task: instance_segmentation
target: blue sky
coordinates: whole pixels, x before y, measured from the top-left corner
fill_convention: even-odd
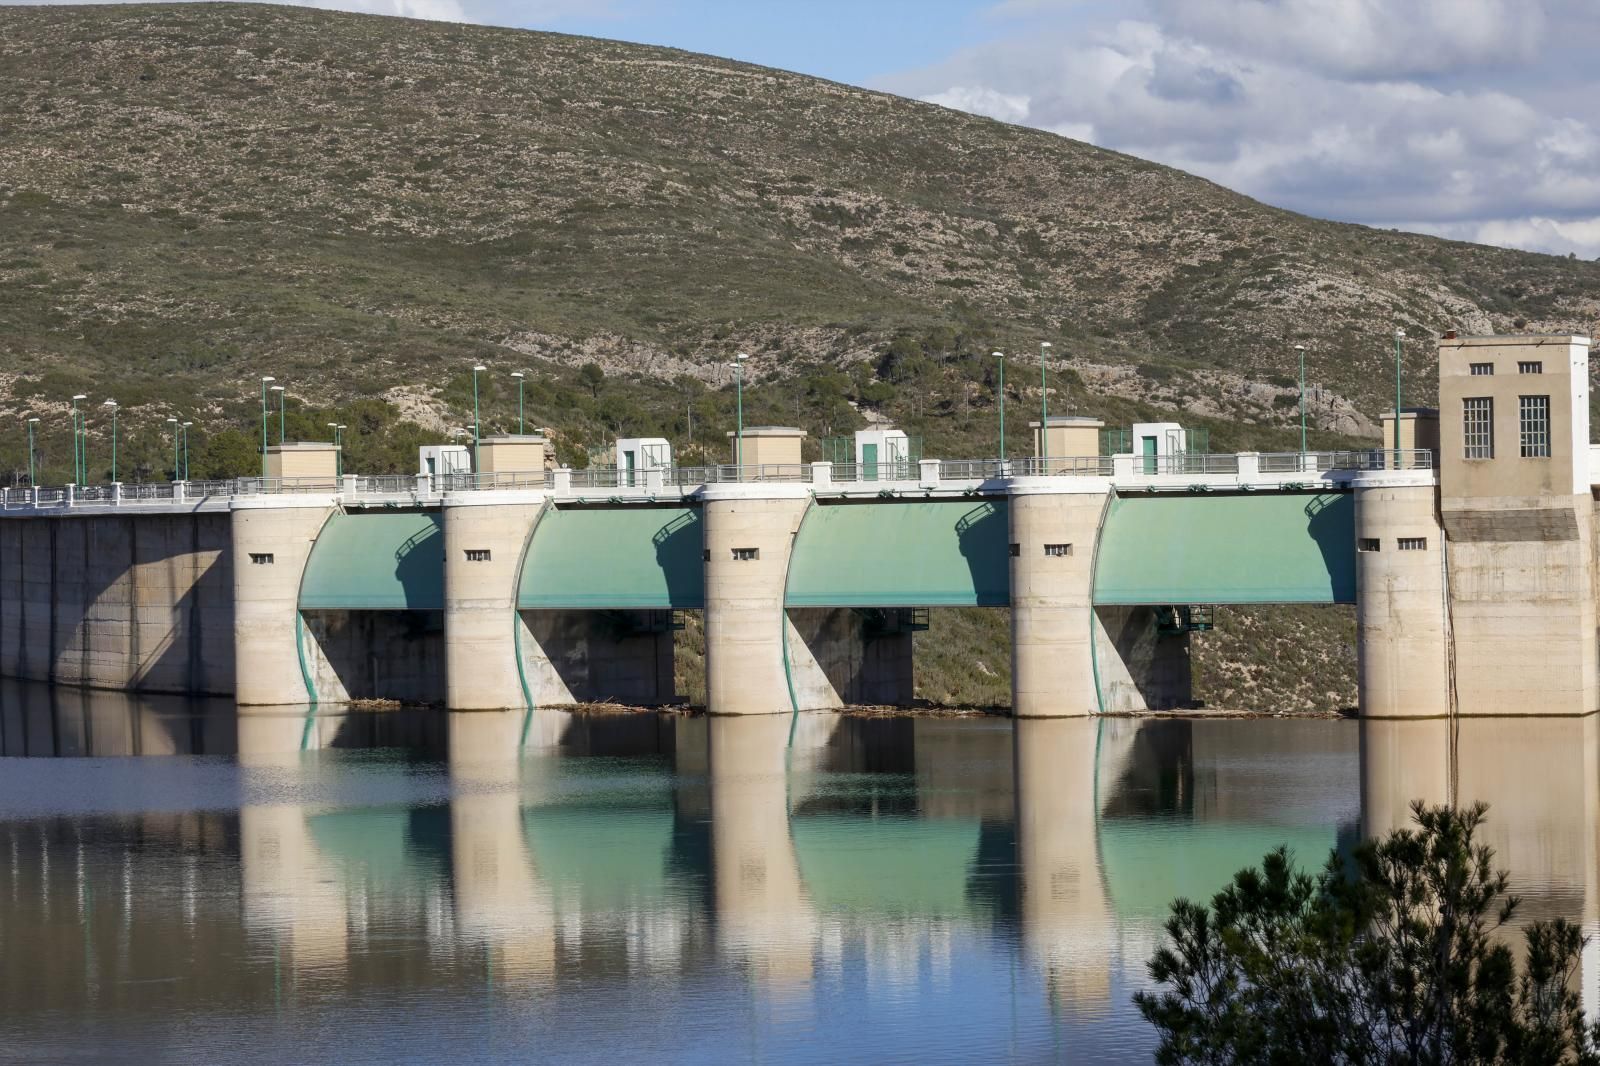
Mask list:
[[[1000,38],[1005,24],[984,13],[992,5],[974,0],[818,0],[792,4],[711,0],[696,2],[665,0],[618,0],[614,3],[530,5],[524,13],[533,17],[525,25],[571,33],[671,46],[863,85],[888,72],[909,69],[973,43]],[[495,4],[509,20],[516,17],[518,4]],[[540,7],[555,13],[539,15]]]

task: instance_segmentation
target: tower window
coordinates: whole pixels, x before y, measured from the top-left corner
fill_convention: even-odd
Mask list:
[[[1465,398],[1463,404],[1464,426],[1464,459],[1490,459],[1494,458],[1493,435],[1493,398]]]
[[[274,557],[273,553],[257,553],[253,552],[249,553],[250,563],[257,565],[270,565],[274,564]]]
[[[464,549],[466,561],[473,562],[486,562],[491,560],[491,549]]]
[[[1471,376],[1492,376],[1494,373],[1494,366],[1492,362],[1490,363],[1472,363],[1469,367]]]
[[[1044,545],[1044,555],[1052,557],[1071,556],[1073,553],[1073,547],[1071,543],[1050,543]]]
[[[1518,364],[1518,373],[1523,375],[1532,374],[1542,374],[1542,361],[1520,361]]]
[[[1358,541],[1358,550],[1362,552],[1376,552],[1380,550],[1381,546],[1379,539],[1375,538],[1360,538]]]
[[[746,547],[744,548],[735,548],[731,549],[733,561],[749,561],[759,559],[759,548],[755,547]]]
[[[1398,539],[1398,549],[1402,551],[1425,551],[1427,547],[1427,542],[1426,538],[1412,538],[1402,537]]]
[[[1519,396],[1520,453],[1522,457],[1550,457],[1549,396]]]

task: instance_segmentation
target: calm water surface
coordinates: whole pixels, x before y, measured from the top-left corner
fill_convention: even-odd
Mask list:
[[[232,706],[8,685],[0,693],[0,1062],[332,1062],[1147,1062],[1153,1038],[1129,1003],[1174,895],[1209,896],[1234,870],[1286,842],[1308,863],[1402,820],[1411,797],[1494,802],[1493,842],[1515,873],[1530,918],[1555,913],[1595,925],[1595,736],[1592,722],[1424,723],[1154,720],[1042,721],[801,718],[790,746],[789,720],[415,713],[236,716]]]

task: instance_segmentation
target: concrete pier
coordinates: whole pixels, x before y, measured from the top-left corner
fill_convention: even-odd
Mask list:
[[[447,706],[462,710],[490,710],[524,706],[525,697],[519,672],[517,595],[522,554],[546,499],[542,493],[500,492],[451,495],[443,501],[445,654]]]
[[[1431,484],[1393,485],[1381,477],[1355,488],[1358,686],[1361,713],[1385,718],[1445,715],[1451,708],[1443,530],[1437,516],[1435,490]]]
[[[231,526],[235,622],[234,626],[235,698],[240,705],[288,705],[314,701],[314,690],[310,692],[299,607],[301,579],[319,531],[334,511],[327,497],[308,496],[265,499],[241,499],[234,501]]]
[[[1109,485],[1103,478],[1014,478],[1009,487],[1013,713],[1019,717],[1075,717],[1100,712],[1093,659],[1091,626],[1093,567],[1098,528],[1108,499]]]
[[[789,639],[790,625],[784,610],[785,577],[794,539],[810,499],[806,486],[782,483],[708,484],[703,495],[703,529],[705,557],[705,650],[708,713],[715,715],[776,714],[793,711],[785,662],[784,640]]]

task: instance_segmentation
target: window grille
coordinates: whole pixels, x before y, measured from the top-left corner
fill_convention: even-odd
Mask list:
[[[1523,375],[1534,374],[1542,374],[1542,361],[1520,361],[1518,364],[1518,372]]]
[[[1422,551],[1426,550],[1427,544],[1426,538],[1410,538],[1402,537],[1398,539],[1398,548],[1402,551]]]
[[[1073,552],[1073,547],[1071,543],[1051,543],[1044,545],[1044,555],[1052,557],[1072,556]]]
[[[271,565],[275,562],[273,553],[249,553],[250,563],[257,565]]]
[[[485,562],[491,560],[491,549],[464,549],[465,557],[468,562]]]
[[[749,561],[759,559],[759,548],[755,547],[747,547],[743,548],[731,548],[733,561]]]
[[[1464,458],[1469,459],[1493,459],[1493,398],[1464,398]]]
[[[1521,396],[1519,400],[1520,452],[1522,457],[1547,457],[1551,456],[1550,441],[1549,396]]]
[[[1358,549],[1362,552],[1376,552],[1380,550],[1380,541],[1376,538],[1360,538],[1358,542]]]
[[[1470,372],[1471,376],[1492,376],[1494,373],[1494,367],[1493,363],[1472,363],[1470,366]]]

